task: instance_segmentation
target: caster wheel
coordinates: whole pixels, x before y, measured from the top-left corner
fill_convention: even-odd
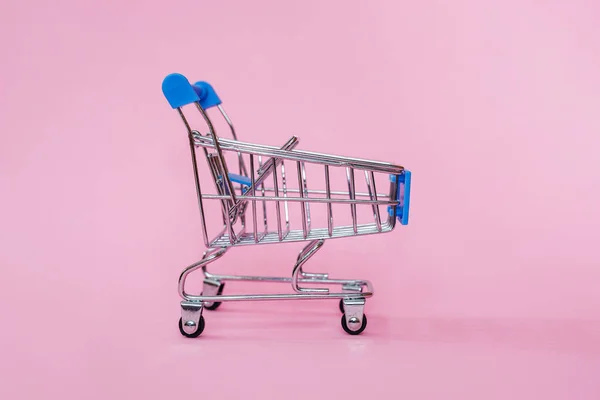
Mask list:
[[[339,309],[342,314],[344,314],[343,299],[340,299],[339,305]]]
[[[362,333],[365,329],[367,325],[367,319],[366,315],[363,315],[363,316],[360,326],[353,326],[349,327],[346,321],[346,316],[342,315],[341,323],[344,330],[346,332],[351,335],[358,335]],[[355,325],[356,324],[351,324],[351,325]],[[357,321],[356,325],[358,325]]]
[[[179,319],[179,329],[181,334],[186,337],[191,338],[195,338],[201,335],[205,327],[205,321],[203,316],[200,317],[200,318],[198,327],[196,331],[192,333],[191,334],[184,331],[183,327],[182,318]]]
[[[221,302],[206,302],[204,306],[205,309],[210,310],[215,310],[223,303]],[[217,296],[222,294],[223,292],[224,287],[225,283],[221,283],[219,286],[218,293],[217,291]]]

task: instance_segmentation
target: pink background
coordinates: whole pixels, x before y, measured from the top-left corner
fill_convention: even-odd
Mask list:
[[[7,1],[0,4],[0,40],[2,51],[0,99],[1,268],[0,399],[204,398],[282,398],[491,399],[598,399],[600,395],[600,258],[598,254],[600,138],[600,8],[596,1],[264,1]],[[291,134],[299,135],[303,149],[397,162],[414,171],[411,224],[387,235],[328,242],[309,269],[373,280],[377,295],[366,304],[370,324],[362,337],[344,335],[335,302],[225,303],[218,312],[206,313],[206,332],[197,340],[184,339],[178,331],[179,303],[175,285],[181,268],[199,259],[203,251],[185,131],[159,90],[164,75],[175,71],[213,83],[244,140],[280,146]],[[216,267],[226,271],[288,275],[302,244],[232,250]]]

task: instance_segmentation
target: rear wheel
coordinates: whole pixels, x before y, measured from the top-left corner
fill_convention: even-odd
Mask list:
[[[195,338],[201,335],[205,327],[205,323],[204,318],[203,316],[200,316],[199,324],[198,324],[197,328],[194,332],[190,333],[188,333],[184,330],[183,321],[181,317],[179,320],[179,329],[181,334],[186,337],[191,338]],[[187,322],[188,326],[193,326],[195,322],[189,321]]]
[[[221,302],[205,302],[204,304],[204,308],[208,310],[215,310],[223,303]],[[224,282],[220,284],[218,289],[217,296],[222,295],[225,283]]]

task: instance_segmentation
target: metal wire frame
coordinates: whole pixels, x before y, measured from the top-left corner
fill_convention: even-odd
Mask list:
[[[300,141],[294,136],[281,147],[277,147],[243,142],[239,141],[232,123],[222,106],[217,107],[231,129],[233,140],[218,137],[213,124],[205,110],[196,102],[196,107],[208,125],[209,133],[205,136],[196,130],[192,130],[182,111],[178,111],[188,130],[199,209],[205,246],[209,248],[297,241],[308,241],[387,232],[395,228],[396,220],[391,212],[385,221],[381,220],[380,206],[389,206],[393,209],[397,205],[396,196],[397,185],[390,182],[389,193],[378,193],[375,186],[375,173],[398,175],[402,173],[403,167],[388,163],[299,150],[294,149]],[[224,228],[213,238],[209,240],[203,200],[221,201]],[[217,194],[202,193],[199,177],[196,155],[196,148],[202,148],[216,187]],[[226,152],[237,152],[240,175],[249,179],[250,185],[240,185],[238,195],[230,178],[225,157]],[[306,163],[322,166],[325,180],[325,189],[307,189]],[[313,228],[310,211],[310,203],[325,203],[327,207],[327,228]],[[349,204],[352,226],[335,226],[332,204]],[[345,168],[348,191],[331,191],[330,168]],[[289,203],[300,203],[302,229],[291,230],[289,217]],[[357,206],[372,206],[373,223],[359,224],[357,218]],[[285,165],[286,161],[295,163],[298,188],[289,188]],[[267,212],[267,202],[275,203],[277,222],[277,230],[269,231]],[[368,193],[356,192],[355,171],[363,171]],[[258,232],[257,202],[262,202],[264,231]],[[246,210],[250,204],[252,212],[252,233],[246,233]],[[249,156],[249,172],[244,162],[243,153]],[[283,203],[285,219],[285,231],[281,215],[281,203]],[[236,232],[234,227],[239,219],[242,228]],[[270,176],[272,180],[272,187],[264,187]],[[281,188],[279,182],[279,167],[281,175]],[[262,163],[262,157],[268,157],[266,162]]]
[[[396,212],[401,196],[400,176],[405,171],[402,166],[376,161],[298,150],[299,139],[293,135],[281,148],[239,141],[233,124],[217,98],[205,103],[207,107],[217,107],[231,131],[232,139],[219,138],[212,121],[200,100],[185,102],[187,98],[204,90],[212,90],[210,85],[190,87],[186,78],[174,73],[166,78],[162,88],[171,104],[192,104],[202,116],[208,127],[208,133],[204,134],[192,129],[180,105],[176,108],[187,129],[204,244],[207,248],[201,260],[185,268],[180,274],[178,292],[182,298],[179,330],[186,337],[197,337],[204,329],[203,309],[216,309],[221,302],[236,301],[322,299],[340,299],[341,323],[346,333],[359,334],[366,328],[365,300],[374,294],[370,281],[359,279],[331,279],[327,273],[311,273],[303,271],[303,265],[320,250],[327,239],[382,233],[392,231],[396,224]],[[281,243],[284,242],[307,242],[298,256],[290,277],[284,277],[212,274],[207,271],[207,266],[219,259],[233,246]],[[222,294],[225,281],[242,281],[291,283],[294,293],[268,294]],[[208,234],[207,217],[208,202],[221,207],[222,229],[211,238]],[[214,187],[214,192],[203,192],[200,181],[197,152],[203,152]],[[203,289],[199,295],[185,292],[186,278],[200,268],[204,276]],[[307,167],[319,168],[324,179],[323,187],[310,185]],[[332,180],[336,170],[344,172],[348,190],[333,189]],[[334,213],[334,205],[348,210],[351,220],[350,226],[341,224]],[[376,186],[376,174],[390,176],[388,192],[379,192]],[[225,155],[237,154],[237,168],[239,175],[231,174]],[[326,208],[326,221],[322,221],[317,212],[311,213],[311,204],[323,204]],[[269,227],[267,204],[275,206],[276,228]],[[371,210],[371,222],[359,223],[359,209]],[[296,227],[291,214],[294,210],[300,213],[300,225]],[[357,189],[363,173],[367,191]],[[324,286],[338,285],[342,287],[332,291]],[[259,220],[259,208],[262,208],[262,221]],[[409,173],[404,182],[411,182]]]

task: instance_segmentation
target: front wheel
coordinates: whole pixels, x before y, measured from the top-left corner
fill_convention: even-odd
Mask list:
[[[350,324],[347,323],[345,313],[342,317],[341,322],[344,331],[351,335],[358,335],[362,333],[365,329],[367,325],[367,317],[363,313],[362,320],[360,320],[356,317],[350,318]]]

